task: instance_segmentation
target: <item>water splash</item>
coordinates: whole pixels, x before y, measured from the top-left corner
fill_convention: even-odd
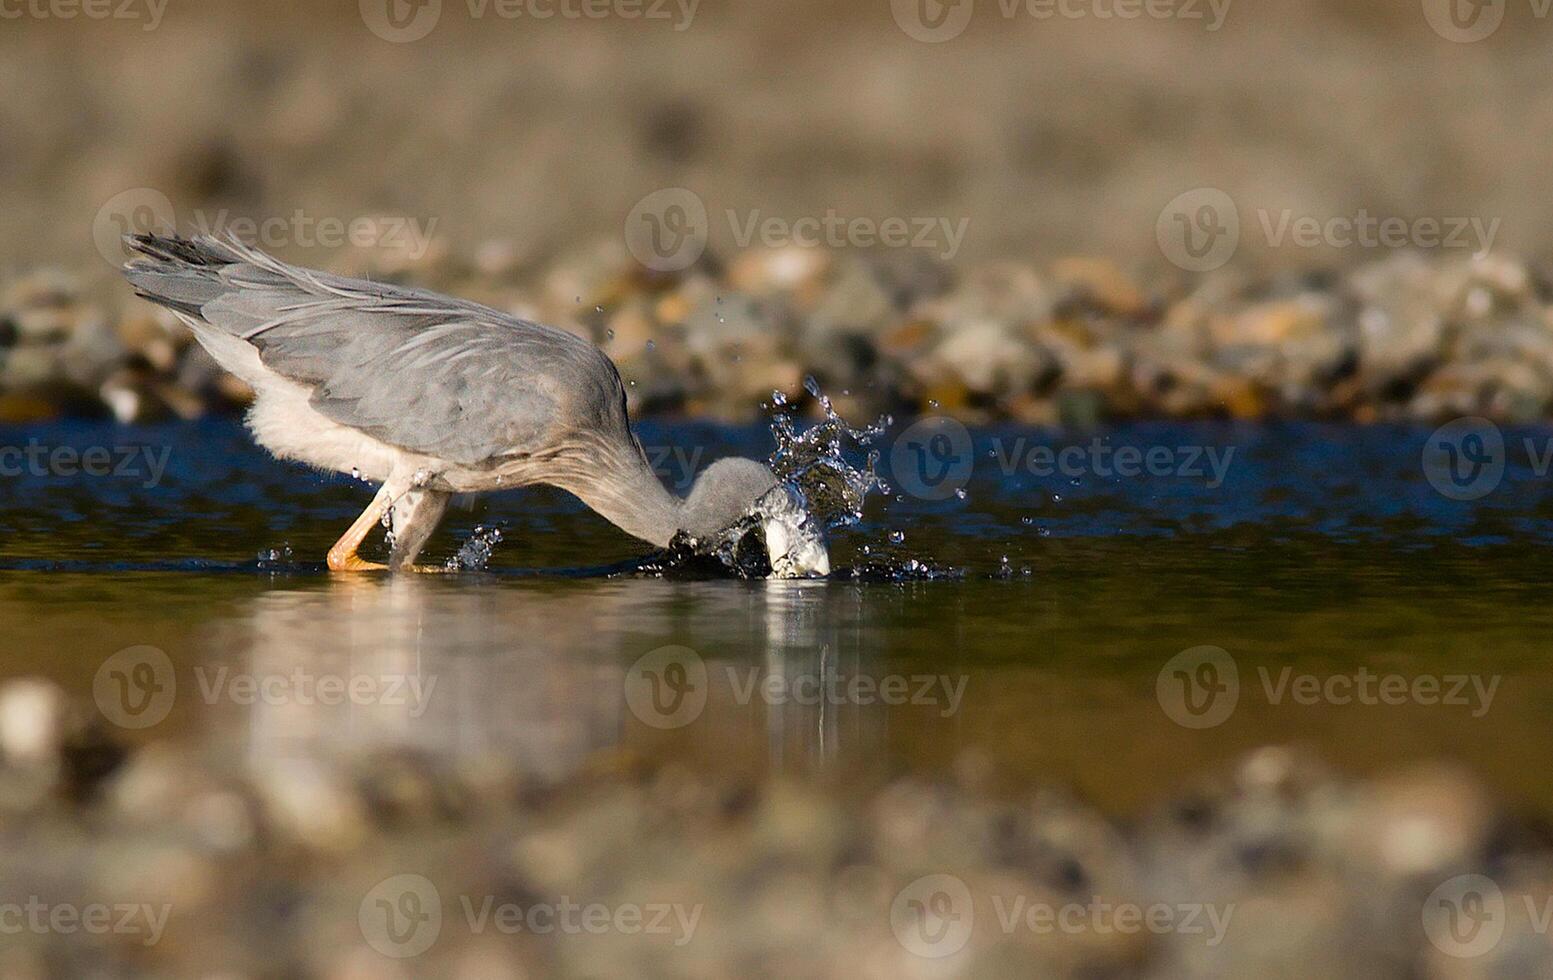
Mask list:
[[[803,385],[824,413],[822,419],[801,430],[787,395],[775,390],[768,407],[774,411],[770,428],[777,446],[767,463],[780,482],[742,520],[710,541],[699,541],[684,535],[677,536],[666,552],[638,569],[651,574],[734,575],[741,578],[800,577],[817,567],[829,569],[823,540],[832,531],[860,524],[868,494],[888,490],[876,472],[880,454],[871,446],[893,422],[888,416],[860,429],[846,423],[812,376]],[[780,553],[774,568],[769,556],[771,549]]]
[[[445,568],[449,571],[482,571],[486,570],[497,545],[503,541],[502,529],[494,526],[478,525],[473,530],[470,537],[462,543],[457,553],[446,561]]]
[[[824,411],[824,418],[801,432],[780,391],[773,394],[773,405],[779,409],[770,426],[777,446],[768,463],[779,480],[799,493],[806,509],[820,531],[828,532],[860,523],[866,498],[872,491],[888,492],[888,488],[876,472],[880,454],[871,446],[894,421],[885,415],[866,427],[854,428],[841,418],[812,376],[805,379],[804,387]],[[862,464],[853,463],[862,454]]]
[[[280,549],[270,548],[262,550],[257,554],[256,558],[260,569],[271,570],[288,566],[293,562],[293,551],[288,541],[283,543]]]

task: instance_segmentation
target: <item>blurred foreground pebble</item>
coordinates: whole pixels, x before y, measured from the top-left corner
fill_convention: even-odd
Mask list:
[[[7,977],[101,976],[510,977],[547,976],[846,977],[1347,976],[1412,978],[1549,975],[1553,950],[1543,932],[1553,895],[1553,851],[1542,824],[1513,814],[1457,769],[1435,765],[1356,782],[1288,748],[1260,748],[1124,826],[1057,787],[1009,794],[983,760],[966,755],[944,779],[808,780],[785,775],[713,778],[615,753],[597,755],[559,782],[542,780],[501,760],[455,766],[393,748],[323,759],[226,759],[195,743],[167,739],[127,750],[93,734],[86,709],[48,681],[20,678],[0,691],[0,914],[7,916],[0,970]]]
[[[1193,281],[1139,284],[1106,259],[1070,258],[1041,271],[1012,261],[962,270],[918,254],[867,254],[792,247],[747,250],[725,265],[707,256],[682,273],[654,273],[634,263],[622,245],[608,242],[543,266],[513,243],[483,242],[465,259],[445,245],[412,258],[352,252],[335,260],[336,271],[440,289],[567,329],[596,341],[620,366],[634,410],[747,420],[774,389],[801,398],[801,380],[811,373],[841,406],[869,413],[938,411],[971,419],[1081,424],[1128,418],[1313,418],[1361,421],[1431,420],[1471,414],[1512,422],[1546,417],[1553,409],[1553,290],[1537,271],[1509,256],[1390,254],[1347,272],[1253,279],[1227,269]],[[131,297],[121,282],[98,288],[96,303],[68,276],[43,271],[0,285],[0,423],[96,412],[131,421],[233,410],[251,395],[240,382],[223,375],[174,318]]]

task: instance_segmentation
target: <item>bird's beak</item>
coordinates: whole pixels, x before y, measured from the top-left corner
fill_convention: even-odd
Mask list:
[[[795,526],[777,516],[763,519],[764,536],[773,578],[810,578],[827,576],[831,569],[827,550],[822,537],[806,523]]]

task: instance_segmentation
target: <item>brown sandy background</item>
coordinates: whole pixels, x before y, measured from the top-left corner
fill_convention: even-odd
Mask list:
[[[1552,23],[1513,3],[1493,36],[1473,44],[1451,43],[1431,29],[1422,3],[1231,2],[1218,31],[1206,0],[1194,2],[1203,19],[1005,18],[997,0],[978,0],[969,29],[946,43],[920,43],[899,27],[888,2],[699,3],[687,26],[673,4],[666,19],[472,18],[465,0],[446,0],[434,31],[416,43],[390,44],[369,32],[356,2],[195,2],[171,0],[153,31],[141,0],[137,20],[13,18],[0,24],[0,267],[93,262],[92,224],[103,204],[127,189],[150,187],[168,196],[183,223],[220,215],[403,216],[432,221],[454,250],[467,253],[496,238],[536,265],[619,232],[634,202],[659,187],[688,186],[709,204],[714,251],[733,250],[725,209],[795,219],[809,215],[969,219],[963,260],[1103,254],[1140,273],[1163,265],[1153,234],[1161,209],[1181,191],[1208,185],[1228,192],[1248,225],[1236,262],[1283,267],[1357,264],[1367,250],[1268,246],[1252,214],[1436,216],[1500,219],[1497,245],[1538,260],[1553,242],[1545,174],[1553,130],[1553,96],[1544,82]],[[293,242],[292,258],[317,258]]]

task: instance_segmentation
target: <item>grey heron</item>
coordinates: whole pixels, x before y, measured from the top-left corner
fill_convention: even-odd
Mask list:
[[[125,238],[137,256],[123,270],[139,295],[172,311],[222,366],[249,384],[256,394],[246,421],[258,443],[275,455],[381,484],[373,500],[327,554],[330,569],[411,568],[454,495],[542,484],[563,488],[630,535],[663,548],[679,531],[706,541],[754,515],[765,523],[766,544],[775,574],[791,577],[828,574],[830,561],[818,532],[803,524],[762,514],[755,506],[779,485],[770,468],[755,459],[720,459],[702,471],[685,499],[671,494],[655,475],[629,424],[624,386],[612,361],[595,345],[571,333],[430,291],[349,278],[292,266],[233,238],[148,235]],[[386,516],[393,532],[389,566],[371,564],[357,555],[363,540]]]

